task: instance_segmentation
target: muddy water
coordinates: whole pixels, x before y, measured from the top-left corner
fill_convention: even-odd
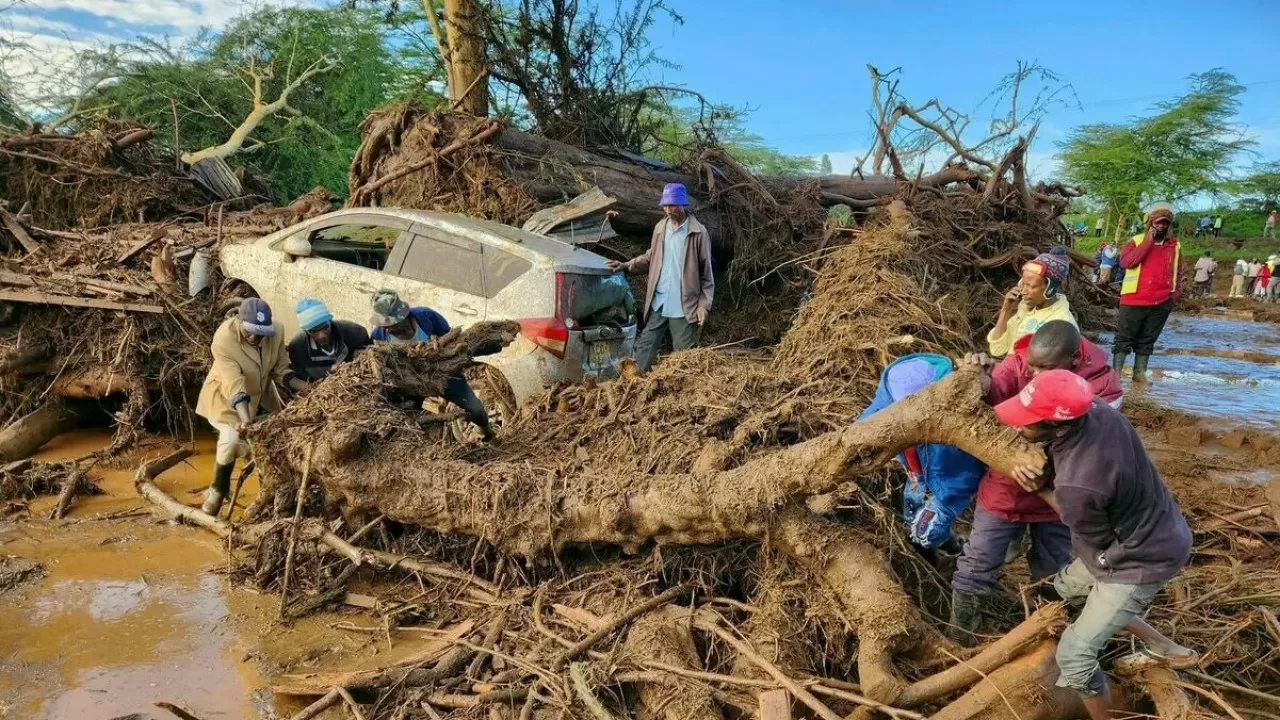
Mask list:
[[[101,720],[134,713],[160,717],[152,702],[167,701],[186,705],[207,719],[256,717],[249,698],[264,682],[250,663],[241,662],[246,650],[229,621],[229,599],[223,575],[227,560],[217,539],[199,530],[155,522],[148,516],[111,520],[102,517],[144,507],[132,488],[133,468],[94,471],[106,495],[78,499],[66,521],[45,522],[53,498],[42,498],[31,505],[31,521],[0,524],[0,552],[44,563],[48,572],[42,580],[26,584],[0,597],[0,717],[39,720]],[[199,443],[200,455],[163,476],[161,486],[184,502],[195,502],[191,491],[204,486],[210,476],[212,440]],[[41,453],[41,459],[73,457],[103,446],[109,439],[104,433],[77,433],[59,438]]]
[[[1145,388],[1128,388],[1132,392],[1160,405],[1223,421],[1227,425],[1249,425],[1267,428],[1280,421],[1280,325],[1227,318],[1192,316],[1174,316],[1169,321],[1150,364],[1151,380]],[[1111,338],[1104,335],[1104,347],[1109,347]]]

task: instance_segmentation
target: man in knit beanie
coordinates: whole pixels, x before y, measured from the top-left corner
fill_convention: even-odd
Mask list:
[[[301,329],[288,344],[288,351],[293,372],[307,381],[314,382],[325,378],[336,365],[352,359],[357,351],[372,344],[368,334],[362,326],[352,322],[336,320],[322,301],[312,298],[302,298],[295,307]]]

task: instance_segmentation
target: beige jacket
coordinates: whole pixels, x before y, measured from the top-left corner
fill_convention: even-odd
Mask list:
[[[681,280],[681,300],[685,318],[692,323],[696,322],[698,308],[710,311],[715,288],[712,266],[710,237],[706,228],[690,214],[687,241]],[[629,272],[648,270],[647,287],[643,316],[648,317],[662,268],[662,256],[668,218],[664,218],[654,227],[649,250],[628,262],[627,267]]]
[[[247,396],[250,416],[256,416],[260,411],[273,412],[280,409],[280,390],[290,369],[290,365],[282,328],[275,323],[276,334],[266,337],[257,348],[241,342],[239,335],[239,320],[232,314],[217,328],[211,346],[213,364],[204,382],[195,412],[210,421],[234,426],[240,423],[231,401]]]

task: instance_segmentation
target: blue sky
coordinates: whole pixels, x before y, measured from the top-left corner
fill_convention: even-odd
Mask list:
[[[837,170],[847,171],[869,143],[869,79],[864,65],[903,69],[901,89],[916,102],[935,97],[966,112],[974,109],[1018,60],[1040,61],[1073,85],[1083,108],[1057,108],[1045,121],[1032,154],[1032,171],[1052,173],[1054,145],[1070,128],[1085,122],[1120,121],[1147,110],[1154,101],[1184,92],[1186,75],[1220,65],[1249,85],[1240,115],[1266,158],[1280,158],[1280,0],[1221,0],[1214,2],[1131,0],[1076,0],[1066,4],[973,0],[967,2],[851,0],[669,0],[686,19],[682,27],[661,21],[650,34],[658,53],[681,66],[654,79],[699,90],[714,102],[753,107],[747,126],[784,152],[809,155],[830,154]],[[138,34],[189,36],[203,25],[217,26],[251,6],[234,0],[26,0],[23,7],[5,12],[0,23],[46,54],[42,63],[25,69],[38,81],[46,79],[73,50],[136,38]],[[264,0],[255,4],[317,4],[329,0]],[[990,114],[974,113],[975,126]]]
[[[869,62],[882,70],[903,67],[902,91],[916,103],[935,97],[964,111],[974,109],[1018,60],[1037,60],[1073,84],[1083,109],[1057,109],[1046,119],[1034,154],[1044,170],[1050,169],[1054,141],[1080,123],[1118,121],[1146,111],[1154,101],[1184,92],[1186,75],[1221,66],[1250,86],[1243,98],[1241,118],[1260,142],[1258,150],[1272,159],[1280,158],[1280,0],[1221,0],[1214,2],[1127,0],[1074,0],[1068,3],[990,2],[788,0],[675,0],[686,24],[674,28],[666,22],[652,36],[661,54],[682,66],[662,79],[700,90],[713,101],[754,107],[748,126],[784,152],[809,155],[831,153],[837,170],[846,169],[870,142],[870,84],[865,66]]]

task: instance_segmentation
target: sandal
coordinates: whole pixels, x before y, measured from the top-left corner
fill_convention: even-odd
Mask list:
[[[1201,655],[1193,650],[1190,655],[1179,657],[1167,657],[1155,651],[1148,647],[1144,647],[1139,653],[1144,656],[1152,659],[1167,667],[1177,670],[1191,669],[1197,667],[1201,661]]]

